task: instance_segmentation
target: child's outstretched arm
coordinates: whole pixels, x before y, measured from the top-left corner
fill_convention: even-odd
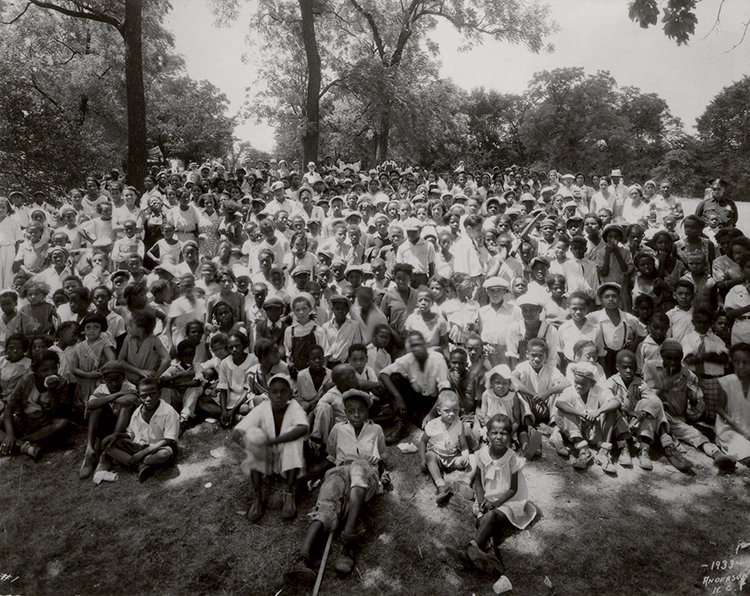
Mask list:
[[[308,431],[308,426],[301,424],[293,427],[286,432],[280,434],[276,437],[267,437],[266,444],[270,446],[282,443],[291,442],[295,441],[305,436]]]
[[[420,459],[422,469],[425,470],[427,469],[426,458],[427,447],[429,438],[426,432],[423,432],[418,445],[418,451]]]

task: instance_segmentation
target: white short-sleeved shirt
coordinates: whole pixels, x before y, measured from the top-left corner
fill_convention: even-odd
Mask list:
[[[563,322],[558,330],[563,353],[566,359],[570,361],[574,360],[573,348],[578,341],[585,340],[593,341],[597,348],[599,357],[605,356],[604,344],[601,327],[598,323],[591,321],[588,316],[580,330],[573,320]]]
[[[142,406],[138,406],[132,415],[127,431],[133,441],[140,444],[145,444],[152,445],[159,442],[164,439],[171,440],[177,442],[180,428],[180,417],[174,408],[162,400],[161,400],[149,423],[144,420],[142,412]]]
[[[348,421],[337,423],[332,429],[327,440],[328,459],[338,465],[353,460],[365,460],[374,465],[381,460],[386,448],[383,428],[367,419],[357,437],[354,427]]]
[[[730,289],[726,296],[724,303],[726,309],[739,309],[750,305],[750,293],[744,284],[740,284]],[[731,340],[733,344],[744,342],[750,342],[750,313],[735,318],[732,330]]]
[[[447,365],[443,356],[433,351],[429,351],[423,369],[419,364],[415,356],[409,352],[381,370],[381,374],[389,374],[399,373],[408,379],[413,389],[424,396],[437,396],[440,389],[450,389]]]

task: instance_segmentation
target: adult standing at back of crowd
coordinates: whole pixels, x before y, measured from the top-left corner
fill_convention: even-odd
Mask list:
[[[701,201],[696,208],[695,214],[701,217],[707,212],[712,210],[716,211],[719,217],[719,223],[721,227],[727,227],[736,226],[738,219],[738,213],[736,204],[731,200],[725,197],[726,190],[729,184],[721,178],[717,178],[711,184],[712,196]]]
[[[629,190],[623,181],[623,177],[619,169],[613,169],[610,174],[611,184],[609,190],[615,197],[612,207],[614,221],[615,220],[622,216],[623,208],[628,195]]]
[[[657,221],[661,225],[663,222],[664,218],[671,215],[679,222],[684,219],[684,211],[681,201],[671,194],[671,183],[667,178],[661,181],[659,189],[660,193],[655,196],[651,202],[656,213]],[[654,183],[650,181],[645,184]]]

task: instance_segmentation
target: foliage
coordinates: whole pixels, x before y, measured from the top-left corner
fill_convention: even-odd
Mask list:
[[[151,89],[147,123],[151,145],[159,147],[163,155],[181,159],[186,165],[192,161],[200,163],[209,157],[226,155],[231,149],[233,139],[234,119],[226,116],[228,100],[214,85],[207,81],[195,81],[185,76],[166,77],[156,82]]]
[[[3,35],[0,41],[0,53],[4,59],[0,65],[0,183],[5,187],[20,186],[29,190],[45,187],[61,193],[82,182],[85,175],[116,167],[123,169],[128,143],[125,78],[125,52],[120,34],[111,27],[86,19],[73,18],[32,6],[11,24],[6,24],[21,14],[15,5],[0,5]],[[184,77],[182,58],[174,53],[172,36],[160,24],[170,4],[149,0],[144,3],[143,64],[146,82],[146,97],[154,112],[149,114],[152,138],[165,137],[168,131],[172,140],[162,146],[182,156],[193,152],[222,156],[232,142],[232,121],[226,117],[226,100],[214,89]],[[181,128],[174,125],[181,119],[190,120]],[[103,3],[99,8],[107,9],[111,3]],[[210,132],[206,136],[200,126]],[[113,18],[121,15],[111,11]]]
[[[664,7],[662,20],[664,24],[663,29],[666,36],[676,41],[678,45],[686,44],[694,33],[698,21],[694,11],[699,0],[667,0]],[[660,11],[657,0],[632,0],[629,5],[629,18],[644,28],[656,25]]]
[[[426,149],[417,159],[422,160],[444,141],[436,138],[432,149],[419,142],[411,142],[415,124],[429,125],[429,119],[419,116],[440,113],[453,118],[446,109],[418,100],[421,94],[442,94],[447,83],[427,80],[426,73],[438,71],[435,59],[439,49],[429,36],[440,20],[449,21],[462,35],[465,48],[480,42],[487,37],[526,45],[532,52],[552,48],[544,45],[544,40],[557,26],[550,19],[549,7],[534,0],[412,0],[406,3],[394,0],[348,0],[337,3],[319,0],[313,3],[317,43],[323,67],[320,96],[321,122],[321,148],[327,153],[340,148],[369,156],[370,161],[392,157],[388,143],[392,143],[396,155],[409,143],[419,151]],[[262,59],[259,64],[258,79],[264,82],[260,89],[251,89],[246,115],[271,122],[277,129],[277,149],[281,155],[292,158],[306,125],[306,89],[308,78],[298,3],[291,0],[276,1],[260,0],[252,16],[251,29],[259,34]],[[214,11],[220,21],[233,20],[239,13],[240,0],[213,1]],[[462,124],[442,122],[440,128],[450,136],[457,134]]]
[[[697,128],[701,142],[706,169],[710,176],[723,176],[732,183],[732,196],[736,198],[747,197],[750,192],[750,75],[725,88],[713,99],[697,122]]]

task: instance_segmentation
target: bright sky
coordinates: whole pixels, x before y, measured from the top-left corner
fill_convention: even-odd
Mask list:
[[[532,54],[524,47],[489,41],[469,52],[457,53],[459,35],[448,25],[440,26],[435,39],[441,46],[442,76],[452,78],[456,84],[467,89],[482,86],[505,93],[523,93],[534,72],[581,65],[589,73],[608,69],[620,86],[637,86],[644,92],[655,93],[666,100],[673,114],[681,118],[689,131],[694,127],[696,119],[720,90],[750,73],[750,37],[736,49],[731,49],[742,37],[744,23],[750,20],[750,4],[743,0],[724,0],[719,25],[711,32],[722,0],[700,0],[697,33],[688,46],[679,47],[663,35],[660,27],[644,30],[628,19],[628,0],[548,0],[554,19],[560,24],[560,31],[548,40],[555,45],[555,53]],[[260,59],[256,50],[246,42],[250,35],[248,9],[231,27],[215,28],[214,18],[205,0],[172,0],[173,10],[167,18],[167,27],[174,32],[176,50],[185,57],[188,74],[195,79],[207,79],[223,91],[230,100],[230,111],[237,113],[250,95],[246,89],[255,85],[253,64]],[[273,129],[249,120],[236,128],[237,138],[251,142],[258,150],[273,151]]]

